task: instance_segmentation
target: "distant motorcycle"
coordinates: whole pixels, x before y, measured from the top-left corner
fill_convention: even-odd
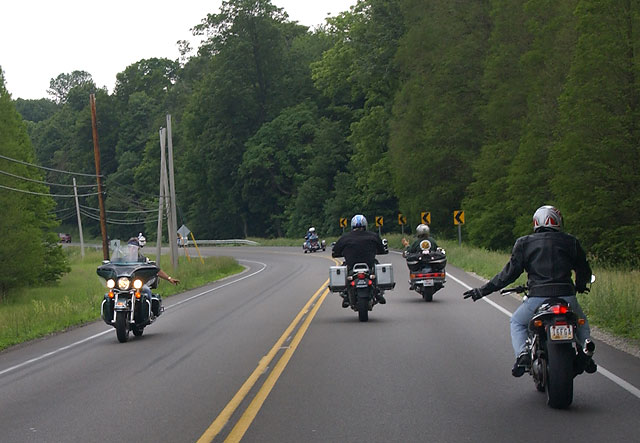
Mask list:
[[[447,260],[445,252],[441,247],[434,251],[430,251],[430,244],[420,251],[413,253],[404,253],[410,273],[410,289],[420,293],[426,302],[431,302],[436,291],[442,289],[444,285],[446,276],[445,268]]]
[[[553,297],[547,299],[538,307],[529,323],[527,344],[531,357],[531,367],[525,367],[525,371],[530,373],[538,391],[546,393],[548,405],[553,408],[565,409],[571,405],[573,398],[573,380],[576,375],[582,373],[579,361],[584,355],[583,350],[575,341],[575,332],[578,325],[584,323],[584,319],[578,318],[567,301],[561,298]],[[514,293],[523,293],[526,298],[528,288],[525,285],[502,290],[501,294]]]
[[[315,252],[321,249],[324,251],[326,250],[326,245],[325,240],[320,241],[317,235],[313,233],[303,244],[303,249],[304,253],[310,252]]]
[[[137,337],[142,335],[145,327],[154,322],[163,311],[161,300],[157,294],[153,294],[150,301],[142,290],[144,284],[153,289],[157,287],[159,269],[154,262],[138,262],[137,256],[133,257],[128,255],[125,250],[119,248],[114,251],[110,260],[105,260],[101,266],[97,268],[97,274],[106,280],[108,291],[104,296],[101,306],[101,316],[105,323],[115,328],[118,341],[122,343],[128,341],[130,331]]]

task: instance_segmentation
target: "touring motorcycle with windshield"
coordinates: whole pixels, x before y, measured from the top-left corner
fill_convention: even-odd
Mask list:
[[[415,291],[422,295],[424,301],[431,302],[436,291],[442,289],[444,285],[446,276],[445,268],[447,261],[445,250],[441,248],[431,250],[431,243],[427,240],[423,240],[420,244],[420,251],[410,253],[406,251],[403,254],[406,260],[409,270],[410,282],[410,289]]]
[[[118,247],[114,250],[110,260],[105,260],[97,270],[97,274],[105,280],[108,289],[101,304],[101,317],[105,323],[115,328],[118,341],[122,343],[128,341],[130,331],[137,337],[142,335],[145,327],[153,323],[163,311],[161,300],[157,294],[152,294],[151,300],[146,296],[143,286],[153,289],[157,288],[159,267],[153,261],[139,261],[137,250],[135,255],[128,253],[126,249]]]

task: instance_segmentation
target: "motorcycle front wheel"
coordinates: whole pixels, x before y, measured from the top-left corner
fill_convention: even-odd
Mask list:
[[[143,327],[135,325],[132,327],[132,331],[134,335],[134,336],[139,337],[143,335],[144,327]]]
[[[119,342],[123,343],[128,341],[129,334],[128,317],[128,312],[120,311],[116,313],[115,327],[117,338]]]
[[[569,343],[551,345],[547,347],[547,368],[546,381],[547,403],[550,407],[557,409],[563,409],[567,408],[571,405],[573,398],[573,363],[575,356],[575,352],[573,346]]]

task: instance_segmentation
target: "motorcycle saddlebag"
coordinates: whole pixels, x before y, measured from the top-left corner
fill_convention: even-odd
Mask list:
[[[384,264],[375,264],[375,271],[377,286],[382,289],[386,290],[390,290],[395,287],[395,283],[393,273],[393,266],[389,263]]]
[[[345,290],[347,285],[347,266],[330,266],[330,274],[329,289],[333,292],[341,292]]]

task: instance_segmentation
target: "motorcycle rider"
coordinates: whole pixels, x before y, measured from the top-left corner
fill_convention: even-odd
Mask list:
[[[308,249],[310,246],[310,242],[311,238],[315,235],[315,229],[313,226],[309,228],[307,233],[305,235],[305,242]]]
[[[352,230],[342,235],[334,245],[332,251],[332,257],[344,257],[348,271],[350,271],[356,263],[366,263],[370,269],[374,269],[376,263],[375,254],[387,254],[388,250],[383,243],[381,237],[376,233],[371,231],[367,231],[367,221],[363,214],[355,214],[351,221],[351,226]],[[381,304],[385,304],[386,300],[379,288],[375,294],[377,301]],[[348,299],[345,294],[341,307],[345,308],[349,306]]]
[[[147,257],[142,254],[141,250],[146,244],[146,239],[141,232],[137,237],[130,238],[127,243],[129,247],[130,254],[137,258],[137,261],[145,263],[149,261]],[[170,276],[160,269],[156,275],[161,278],[168,281],[173,285],[177,285],[181,281]],[[151,304],[152,296],[152,292],[145,282],[141,289]]]
[[[428,225],[424,224],[419,224],[416,228],[416,239],[410,244],[406,238],[402,238],[402,243],[405,248],[406,253],[412,253],[419,252],[423,249],[421,246],[422,242],[426,240],[429,242],[424,249],[428,249],[432,252],[437,250],[438,248],[437,244],[434,239],[430,235],[430,229]]]
[[[526,270],[528,275],[529,296],[512,315],[510,322],[512,344],[516,357],[516,361],[512,369],[512,376],[520,377],[531,364],[531,358],[526,345],[528,324],[538,307],[549,297],[560,297],[568,302],[577,316],[584,319],[586,323],[576,328],[576,338],[579,345],[578,355],[574,368],[576,375],[583,372],[592,373],[598,369],[592,357],[596,344],[591,340],[589,324],[576,298],[576,292],[586,292],[592,273],[586,255],[577,238],[562,231],[563,221],[560,211],[553,206],[545,205],[537,209],[533,216],[534,233],[518,238],[515,242],[510,260],[500,272],[484,285],[464,292],[464,298],[471,298],[475,301],[514,282]],[[571,276],[572,270],[575,271],[575,286]]]

